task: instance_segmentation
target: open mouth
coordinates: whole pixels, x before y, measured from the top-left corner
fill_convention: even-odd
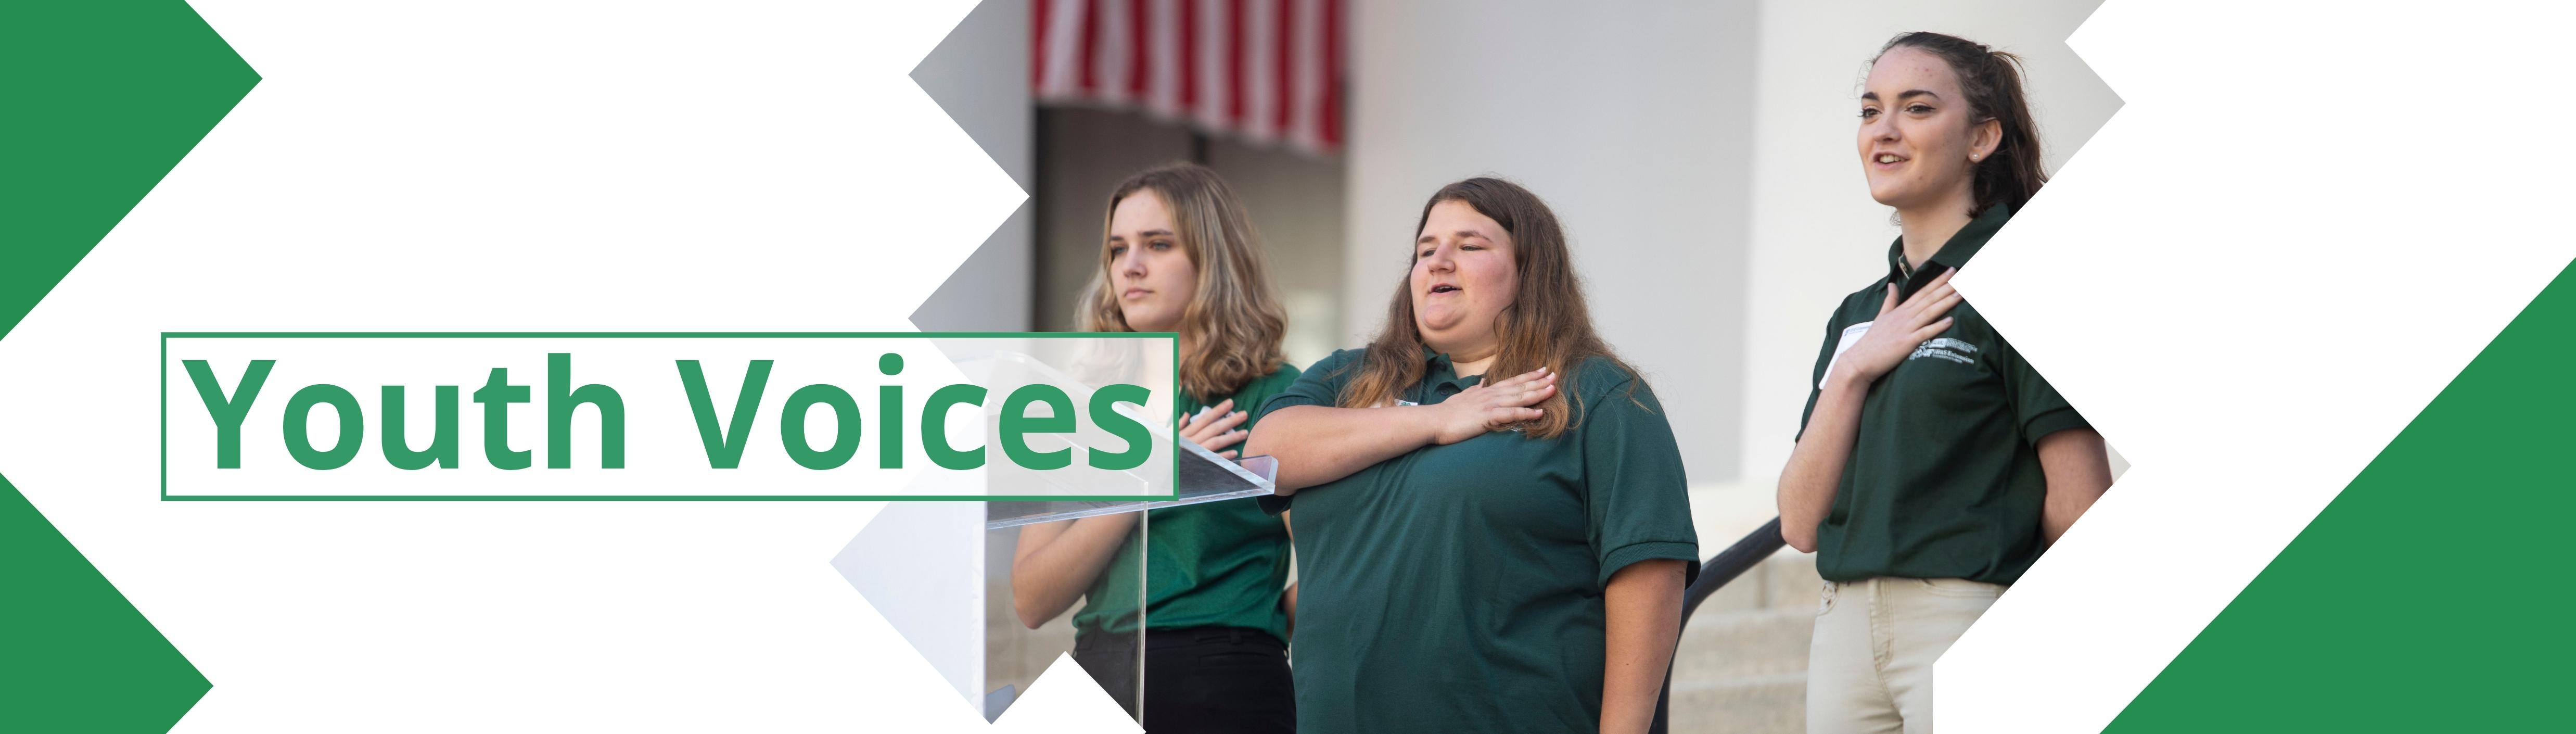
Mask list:
[[[1877,154],[1872,158],[1873,162],[1884,165],[1891,164],[1900,163],[1908,159],[1896,154],[1883,152]]]
[[[1433,295],[1448,293],[1460,292],[1461,290],[1458,286],[1447,284],[1437,284],[1432,287],[1429,292]]]

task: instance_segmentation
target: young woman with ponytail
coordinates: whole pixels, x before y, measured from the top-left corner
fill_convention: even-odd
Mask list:
[[[1823,333],[1807,415],[1777,489],[1783,537],[1792,547],[1814,553],[1825,582],[1811,646],[1807,688],[1808,729],[1815,733],[1932,731],[1933,662],[2105,491],[2111,479],[2103,439],[1947,281],[2045,182],[2038,133],[2021,84],[2018,57],[1957,37],[1918,31],[1894,37],[1873,62],[1859,104],[1858,153],[1873,199],[1896,210],[1902,233],[1888,250],[1887,269],[1841,303]]]

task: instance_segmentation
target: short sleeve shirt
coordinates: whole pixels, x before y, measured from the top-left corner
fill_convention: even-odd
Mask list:
[[[1074,621],[1078,635],[1133,632],[1137,623],[1139,575],[1144,577],[1145,626],[1151,631],[1205,627],[1231,627],[1261,630],[1286,641],[1287,615],[1281,603],[1289,568],[1288,534],[1280,518],[1262,511],[1254,502],[1234,500],[1149,510],[1142,534],[1146,542],[1142,554],[1132,548],[1139,534],[1134,532],[1095,581]],[[1300,374],[1296,367],[1283,364],[1275,371],[1214,402],[1234,401],[1234,409],[1254,413],[1263,401],[1292,384]],[[1185,416],[1212,405],[1184,392],[1175,406]],[[1258,423],[1247,418],[1246,430]]]
[[[1856,440],[1829,513],[1818,526],[1818,571],[1827,580],[1852,581],[1873,577],[1956,578],[2010,585],[2038,558],[2043,549],[2040,521],[2047,486],[2035,446],[2044,435],[2089,425],[1969,302],[1952,309],[1953,327],[1925,343],[1871,386],[1864,400]],[[1890,273],[1847,297],[1830,318],[1814,370],[1806,410],[1810,415],[1835,357],[1876,318],[1892,282],[1908,297],[1942,272],[1963,266],[2011,216],[2010,208],[1998,204],[1963,228],[1919,269],[1904,264],[1901,239],[1890,251]]]
[[[1566,394],[1579,398],[1576,426],[1554,439],[1536,439],[1513,431],[1493,432],[1460,443],[1422,448],[1267,504],[1292,510],[1300,583],[1297,634],[1291,653],[1300,729],[1337,732],[1562,732],[1595,730],[1601,707],[1606,632],[1603,589],[1615,571],[1644,559],[1682,559],[1697,574],[1697,550],[1679,449],[1652,391],[1607,360],[1594,359],[1568,371]],[[1263,406],[1266,413],[1297,405],[1332,405],[1360,367],[1362,350],[1345,350],[1317,363],[1293,386]],[[1457,377],[1445,355],[1427,354],[1426,377],[1401,394],[1407,403],[1436,404],[1479,382],[1480,376]]]

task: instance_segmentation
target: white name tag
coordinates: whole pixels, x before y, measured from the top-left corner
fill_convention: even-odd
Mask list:
[[[1875,321],[1856,324],[1846,327],[1842,332],[1824,373],[1817,383],[1817,389],[1822,390],[1833,371],[1833,366],[1844,352],[1854,346]]]

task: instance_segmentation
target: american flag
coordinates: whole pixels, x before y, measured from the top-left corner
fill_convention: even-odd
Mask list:
[[[1033,93],[1042,105],[1072,104],[1135,109],[1163,119],[1185,121],[1211,133],[1235,136],[1256,143],[1283,143],[1295,149],[1324,154],[1341,147],[1343,0],[1033,0]]]

